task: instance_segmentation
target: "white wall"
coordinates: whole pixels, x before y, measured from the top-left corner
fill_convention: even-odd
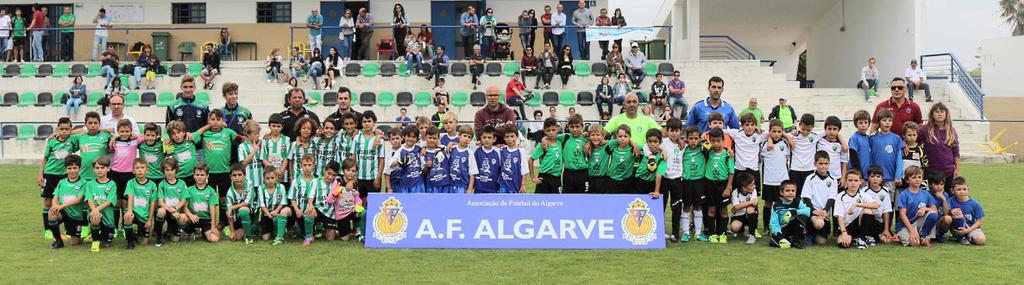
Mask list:
[[[1024,74],[1024,60],[1021,56],[1021,51],[1024,50],[1024,36],[984,40],[981,45],[982,85],[986,96],[997,97],[1024,97],[1024,90],[1021,89],[1019,84],[1022,74]]]
[[[877,59],[880,76],[884,81],[895,76],[902,76],[905,68],[909,65],[909,61],[917,56],[922,34],[920,30],[923,25],[923,0],[898,1],[878,0],[859,0],[847,1],[845,14],[846,24],[846,32],[840,32],[842,21],[842,2],[838,3],[810,28],[808,39],[807,73],[808,79],[816,81],[815,87],[853,87],[859,78],[859,69],[865,65],[869,56]]]
[[[747,46],[757,57],[758,59],[775,60],[774,71],[776,73],[785,73],[787,80],[796,80],[796,73],[799,61],[799,55],[804,50],[799,47],[803,46],[798,44],[798,47],[784,46]]]

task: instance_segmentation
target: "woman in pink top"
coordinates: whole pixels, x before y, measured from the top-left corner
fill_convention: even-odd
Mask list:
[[[341,240],[346,241],[358,235],[352,229],[352,223],[356,224],[360,230],[359,234],[365,233],[365,214],[363,202],[356,187],[356,161],[350,158],[342,162],[343,175],[337,179],[330,183],[329,194],[326,199],[328,204],[334,205],[334,219],[337,223],[338,230],[340,234]],[[337,163],[330,163],[327,169],[337,172]],[[361,242],[363,237],[359,236]]]

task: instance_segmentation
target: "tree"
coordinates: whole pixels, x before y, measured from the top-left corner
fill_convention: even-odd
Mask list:
[[[1020,0],[999,0],[999,4],[1001,8],[1001,17],[1005,18],[1006,23],[1012,28],[1012,36],[1019,36],[1024,35],[1024,1]]]

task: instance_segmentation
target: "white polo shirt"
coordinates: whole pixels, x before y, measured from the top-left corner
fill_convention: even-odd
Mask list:
[[[101,116],[100,121],[100,129],[111,129],[115,132],[111,135],[117,136],[117,125],[119,120],[115,120],[111,114]],[[132,128],[133,133],[143,135],[140,130],[137,122],[132,118],[126,114],[123,114],[121,119],[127,119],[131,122]]]
[[[873,196],[865,195],[859,190],[852,195],[846,191],[843,191],[836,194],[833,216],[838,217],[844,217],[844,227],[849,225],[855,221],[863,212],[863,207],[856,207],[852,214],[848,211],[855,203],[867,203],[876,202],[871,198]]]
[[[760,159],[760,153],[761,143],[764,142],[768,134],[755,132],[749,135],[740,129],[724,129],[723,131],[733,139],[733,147],[735,158],[734,170],[752,170],[756,171],[760,169],[759,163]]]
[[[817,149],[816,145],[822,137],[820,133],[814,132],[812,131],[805,136],[801,134],[792,137],[795,144],[792,151],[791,165],[790,168],[795,171],[814,171],[814,155]]]
[[[764,167],[762,181],[764,185],[773,186],[780,186],[781,182],[789,179],[789,161],[792,149],[784,139],[780,139],[779,141],[775,141],[772,149],[770,151],[766,140],[762,142],[760,148],[760,154],[763,159]]]
[[[751,201],[756,200],[758,196],[756,189],[748,194],[744,194],[738,189],[734,189],[731,195],[731,205],[735,206],[743,203]],[[742,208],[733,212],[732,216],[742,216],[747,214],[746,208]]]

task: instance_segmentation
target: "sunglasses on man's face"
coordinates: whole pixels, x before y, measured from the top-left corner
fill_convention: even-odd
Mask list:
[[[906,87],[904,86],[892,86],[889,88],[893,91],[900,90],[902,90]]]

